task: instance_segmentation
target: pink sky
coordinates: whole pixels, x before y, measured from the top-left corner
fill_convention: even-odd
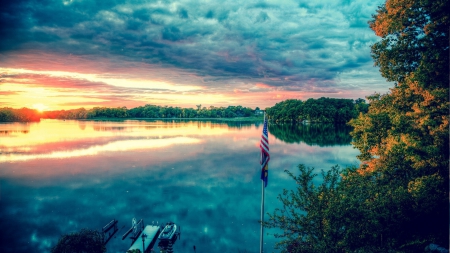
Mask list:
[[[271,86],[258,80],[226,80],[215,85],[208,84],[200,77],[192,73],[173,68],[163,68],[157,65],[124,61],[116,62],[106,58],[95,58],[43,53],[36,50],[7,56],[3,55],[0,64],[0,71],[2,79],[0,90],[1,99],[0,106],[18,108],[24,107],[48,110],[71,109],[83,107],[87,109],[98,106],[131,108],[148,104],[175,106],[194,108],[198,103],[208,107],[212,105],[217,106],[240,105],[253,108],[257,107],[264,108],[272,106],[276,103],[288,99],[298,99],[305,100],[309,98],[329,97],[346,98],[356,98],[368,96],[367,91],[361,90],[353,92],[331,88],[319,88],[315,86],[314,80],[309,80],[307,91],[289,90],[284,87]]]
[[[237,1],[210,2],[200,5],[194,1],[171,1],[143,3],[139,1],[108,2],[103,5],[96,5],[86,1],[70,1],[54,2],[44,5],[26,1],[6,3],[0,11],[0,33],[3,37],[0,43],[0,106],[18,108],[25,107],[50,110],[79,108],[83,107],[87,109],[98,106],[131,108],[147,104],[175,106],[194,108],[198,103],[205,107],[236,105],[265,108],[287,99],[302,99],[325,97],[354,99],[363,98],[376,92],[386,93],[390,85],[380,75],[370,56],[370,46],[379,40],[366,24],[377,7],[376,3],[364,1],[342,2],[316,1],[300,4],[295,1],[282,1],[262,4],[258,1],[249,0],[244,3]]]

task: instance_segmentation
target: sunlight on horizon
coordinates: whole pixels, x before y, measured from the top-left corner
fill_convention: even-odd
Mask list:
[[[45,105],[41,103],[36,103],[38,104],[33,104],[32,108],[38,110],[40,112],[42,112],[46,110],[47,108],[48,110],[48,106]]]
[[[216,105],[223,104],[233,104],[236,98],[226,93],[219,93],[211,92],[200,84],[179,84],[158,80],[146,79],[137,75],[129,76],[125,73],[85,74],[76,72],[35,70],[6,68],[0,68],[0,74],[3,74],[0,92],[5,94],[3,103],[9,107],[19,108],[26,107],[42,110],[54,110],[83,108],[104,107],[120,107],[124,106],[131,108],[148,104],[175,106],[194,108],[199,102],[200,95],[202,104]],[[40,106],[36,108],[35,105],[41,104],[44,100],[46,108]]]
[[[32,108],[36,105],[45,103],[46,109],[35,108],[41,110],[66,110],[82,108],[88,109],[96,107],[123,107],[132,108],[149,104],[163,106],[170,106],[186,108],[194,108],[198,104],[205,106],[226,107],[232,105],[254,108],[258,107],[263,108],[269,107],[280,101],[287,99],[303,99],[311,97],[319,97],[321,92],[312,91],[280,90],[273,86],[259,82],[234,82],[230,84],[224,83],[218,86],[209,84],[198,79],[199,84],[188,81],[182,83],[166,81],[159,78],[152,79],[138,73],[132,74],[125,72],[96,74],[65,71],[39,70],[34,70],[18,68],[0,68],[0,74],[2,74],[2,84],[0,88],[0,93],[5,95],[2,101],[6,107],[20,108],[25,107]],[[347,97],[351,95],[340,92],[334,94],[340,97]]]

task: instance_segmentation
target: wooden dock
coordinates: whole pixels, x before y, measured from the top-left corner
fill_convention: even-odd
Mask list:
[[[144,229],[136,238],[136,239],[129,249],[130,250],[134,250],[139,249],[141,253],[142,252],[150,252],[152,248],[154,248],[156,242],[159,235],[161,231],[161,229],[159,226],[147,225]]]

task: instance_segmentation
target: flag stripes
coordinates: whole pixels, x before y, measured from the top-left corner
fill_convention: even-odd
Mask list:
[[[268,123],[266,117],[264,117],[264,125],[260,143],[261,155],[260,163],[261,165],[261,180],[263,180],[265,184],[265,186],[267,186],[268,180],[268,163],[270,159],[269,148],[268,132],[267,125]]]

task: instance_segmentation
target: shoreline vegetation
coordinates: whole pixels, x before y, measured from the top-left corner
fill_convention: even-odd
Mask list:
[[[119,118],[112,118],[102,117],[87,119],[78,119],[76,120],[85,121],[117,121],[134,120],[138,121],[147,120],[157,120],[172,121],[177,120],[198,121],[213,121],[234,122],[263,122],[263,117],[262,115],[260,116],[239,117],[231,118],[179,118],[175,117],[169,118]]]
[[[449,98],[449,49],[448,44],[450,20],[449,13],[449,1],[425,1],[387,0],[384,5],[379,6],[369,23],[370,27],[381,39],[371,46],[371,55],[382,76],[395,84],[386,94],[376,93],[368,98],[370,105],[369,110],[347,123],[354,129],[350,132],[353,147],[360,151],[358,157],[360,164],[356,167],[344,167],[334,166],[318,175],[316,168],[300,163],[296,172],[284,171],[299,185],[293,190],[284,189],[277,197],[284,207],[276,209],[263,224],[267,228],[275,228],[279,231],[273,235],[281,240],[275,246],[283,252],[396,252],[401,253],[448,252],[449,238],[448,234],[449,204]],[[316,177],[323,180],[319,184]]]
[[[197,105],[197,109],[191,108],[186,108],[150,105],[146,105],[128,109],[124,107],[111,108],[105,107],[95,107],[91,109],[82,108],[67,110],[40,111],[27,108],[16,109],[5,107],[0,109],[0,122],[38,122],[42,119],[87,120],[148,120],[161,119],[165,120],[178,119],[201,120],[232,121],[238,121],[257,122],[262,121],[263,111],[258,107],[252,109],[248,107],[238,106],[219,107],[211,106],[208,108]],[[265,109],[268,119],[274,123],[289,122],[310,122],[333,123],[345,123],[356,117],[361,113],[367,112],[369,105],[365,103],[365,99],[339,99],[322,97],[318,99],[309,99],[305,101],[293,99],[289,99],[278,103],[274,106]]]
[[[322,98],[316,99],[309,98],[305,101],[294,99],[289,99],[278,103],[271,107],[265,109],[269,120],[273,122],[281,123],[286,122],[298,123],[302,122],[315,123],[347,123],[352,119],[357,118],[360,113],[364,114],[368,112],[369,104],[366,104],[365,100],[360,98],[355,100],[351,99],[341,99],[320,97]]]

